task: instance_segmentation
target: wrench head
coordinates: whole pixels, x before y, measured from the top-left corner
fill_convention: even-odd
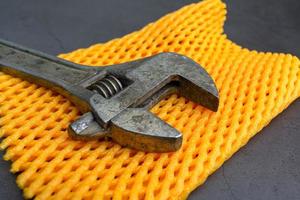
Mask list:
[[[92,114],[85,115],[71,125],[69,130],[72,136],[76,138],[94,138],[108,136],[121,145],[149,152],[165,152],[174,151],[180,148],[182,141],[182,134],[177,130],[166,123],[147,110],[163,98],[175,92],[213,111],[217,111],[219,103],[219,97],[217,88],[211,76],[198,64],[189,58],[175,53],[162,53],[157,55],[132,62],[122,64],[105,68],[101,72],[103,78],[103,71],[109,75],[113,74],[116,77],[118,77],[125,87],[119,92],[108,98],[95,93],[89,98]]]

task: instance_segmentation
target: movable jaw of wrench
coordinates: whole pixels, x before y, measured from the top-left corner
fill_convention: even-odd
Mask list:
[[[219,103],[218,91],[211,77],[200,65],[185,56],[174,53],[162,53],[149,57],[131,62],[103,67],[88,67],[69,62],[1,40],[0,41],[0,69],[6,73],[17,76],[59,92],[73,102],[84,114],[69,126],[68,131],[71,136],[76,139],[93,139],[109,137],[121,145],[148,152],[167,152],[174,151],[180,148],[182,143],[182,134],[150,112],[149,109],[156,103],[165,97],[173,93],[177,93],[213,111],[217,111]]]

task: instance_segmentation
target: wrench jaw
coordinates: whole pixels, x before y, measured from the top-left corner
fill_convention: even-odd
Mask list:
[[[151,113],[143,108],[129,108],[120,113],[119,115],[112,119],[111,134],[112,139],[121,145],[147,152],[169,152],[178,150],[181,146],[182,142],[182,134],[174,128]]]
[[[71,124],[68,129],[68,132],[71,138],[78,140],[87,140],[100,139],[106,137],[111,137],[116,142],[122,146],[131,148],[147,152],[169,152],[178,150],[181,146],[182,142],[182,134],[174,128],[154,115],[144,108],[128,108],[111,120],[109,129],[102,128],[94,118],[91,112],[86,113]]]
[[[219,104],[219,97],[217,89],[213,81],[210,77],[206,77],[209,78],[204,85],[202,81],[200,82],[191,81],[190,79],[182,78],[181,76],[178,91],[179,94],[196,103],[200,105],[215,112],[218,110]]]
[[[218,110],[219,104],[219,93],[213,79],[203,67],[191,59],[185,56],[175,53],[161,53],[152,57],[151,62],[152,66],[159,66],[165,73],[169,75],[171,81],[177,82],[177,90],[180,95],[215,112]],[[155,70],[158,71],[159,69]]]

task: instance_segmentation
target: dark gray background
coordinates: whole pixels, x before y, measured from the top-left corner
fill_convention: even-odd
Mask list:
[[[106,0],[74,0],[70,1],[64,0],[0,0],[0,37],[9,40],[55,55],[62,52],[67,52],[82,47],[86,47],[94,43],[103,42],[141,28],[146,24],[157,19],[167,13],[197,0]],[[192,193],[189,199],[243,199],[247,200],[260,199],[300,199],[300,130],[300,101],[299,99],[286,110],[271,122],[271,124],[262,131],[220,168],[217,172],[210,176],[204,185]],[[227,0],[228,12],[225,30],[231,40],[245,47],[262,51],[287,52],[300,56],[300,0]],[[9,172],[9,162],[0,160],[0,199],[22,199],[22,194],[15,182],[15,176]]]

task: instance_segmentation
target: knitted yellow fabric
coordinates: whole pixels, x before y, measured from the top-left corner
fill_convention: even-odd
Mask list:
[[[272,53],[261,53],[244,49],[227,39],[223,31],[226,10],[224,4],[218,0],[206,0],[199,3],[190,5],[168,15],[138,31],[119,39],[113,40],[105,44],[100,44],[59,56],[65,59],[87,65],[103,65],[120,63],[167,51],[177,52],[190,57],[202,65],[214,79],[220,93],[220,106],[217,114],[181,97],[174,95],[162,101],[151,110],[183,133],[183,147],[175,153],[165,153],[161,154],[140,152],[121,147],[110,141],[95,141],[87,142],[75,141],[69,138],[66,129],[70,122],[81,114],[68,100],[52,91],[2,73],[0,75],[1,115],[1,135],[3,139],[0,147],[7,150],[4,159],[13,161],[11,171],[18,174],[17,183],[23,189],[25,198],[48,199],[166,199],[184,199],[194,189],[205,181],[207,177],[217,169],[252,137],[265,126],[279,113],[300,95],[300,60],[291,55]]]

